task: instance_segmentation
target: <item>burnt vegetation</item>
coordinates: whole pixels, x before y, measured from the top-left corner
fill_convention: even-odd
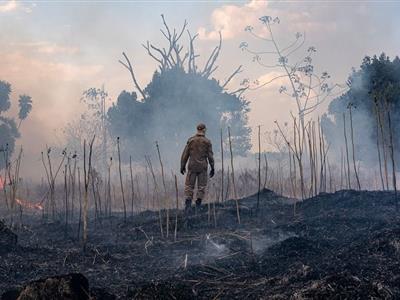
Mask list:
[[[132,80],[134,92],[122,91],[113,105],[108,104],[109,96],[104,87],[84,90],[81,101],[87,106],[79,120],[70,123],[65,129],[66,145],[45,146],[40,156],[42,180],[38,183],[21,179],[20,168],[23,163],[23,150],[15,151],[15,139],[19,137],[19,126],[33,108],[30,96],[20,96],[18,119],[2,115],[10,108],[11,85],[0,80],[0,164],[1,168],[0,191],[0,299],[335,299],[400,299],[400,226],[397,185],[398,140],[399,58],[391,60],[384,55],[364,59],[359,70],[353,70],[346,85],[332,84],[327,71],[317,75],[312,64],[315,48],[308,46],[305,57],[291,57],[305,45],[305,34],[296,34],[293,43],[281,48],[274,28],[280,24],[279,18],[261,17],[260,21],[269,37],[257,35],[252,27],[244,28],[247,33],[271,46],[271,51],[255,51],[245,42],[239,46],[264,68],[279,68],[289,84],[278,91],[294,99],[299,111],[290,115],[290,122],[275,121],[274,130],[267,130],[260,125],[254,130],[257,142],[253,154],[249,153],[251,132],[247,117],[249,105],[245,92],[268,84],[244,79],[238,88],[230,88],[243,67],[238,67],[222,81],[213,77],[222,47],[222,38],[200,66],[195,44],[197,36],[189,33],[186,21],[180,29],[171,29],[162,15],[165,47],[144,43],[144,51],[156,61],[158,69],[146,87],[140,85],[130,57],[124,52],[120,63]],[[194,124],[201,121],[207,124],[215,152],[216,174],[209,181],[204,204],[189,215],[184,213],[182,180],[177,175],[177,161],[188,137],[193,134]],[[329,98],[333,99],[326,114],[316,118],[310,113]],[[272,55],[277,60],[269,65],[263,54]]]

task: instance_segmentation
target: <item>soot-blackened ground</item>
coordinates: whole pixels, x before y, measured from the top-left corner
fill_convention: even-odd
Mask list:
[[[148,212],[129,218],[125,224],[121,215],[90,224],[89,245],[84,253],[77,239],[77,224],[68,227],[67,234],[63,223],[44,223],[40,216],[25,216],[25,226],[17,231],[18,245],[0,254],[0,292],[20,289],[31,281],[50,276],[71,273],[82,273],[88,280],[92,295],[98,299],[112,299],[112,294],[121,299],[343,299],[400,299],[400,220],[395,208],[394,193],[342,191],[331,194],[324,194],[297,203],[294,217],[292,201],[265,189],[261,194],[260,209],[256,210],[256,196],[240,200],[241,225],[237,223],[235,201],[215,205],[215,219],[212,207],[205,206],[191,219],[191,228],[186,228],[179,215],[177,238],[174,242],[174,223],[175,211],[171,211],[170,238],[161,238],[157,213]]]

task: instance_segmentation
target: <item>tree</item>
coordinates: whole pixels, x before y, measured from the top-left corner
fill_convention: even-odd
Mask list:
[[[154,74],[150,83],[143,90],[139,85],[130,61],[127,55],[123,52],[124,60],[119,62],[130,72],[135,88],[141,96],[140,100],[135,92],[122,91],[117,100],[108,111],[108,120],[111,133],[124,139],[124,148],[135,160],[142,160],[144,156],[150,149],[154,149],[156,139],[164,150],[166,158],[178,157],[181,150],[188,137],[192,135],[198,122],[206,122],[208,129],[208,136],[215,141],[219,140],[220,127],[226,128],[231,127],[234,150],[236,154],[243,154],[250,149],[250,129],[248,125],[247,113],[249,109],[249,103],[241,96],[247,87],[243,86],[235,91],[230,92],[225,89],[228,84],[241,70],[240,66],[222,83],[211,76],[218,67],[216,62],[221,49],[222,38],[209,57],[204,67],[200,67],[196,62],[199,55],[195,54],[194,41],[198,35],[193,36],[187,30],[189,41],[188,51],[183,53],[183,47],[179,42],[187,26],[186,21],[180,31],[170,30],[163,16],[164,29],[160,30],[170,45],[166,48],[160,48],[153,45],[148,42],[143,46],[147,52],[158,64],[159,68]]]
[[[20,127],[22,121],[27,118],[32,108],[32,100],[30,96],[24,95],[19,95],[19,114],[18,112],[19,126],[16,125],[16,118],[3,115],[10,110],[11,106],[11,101],[10,96],[12,91],[11,84],[5,81],[0,81],[0,151],[5,155],[1,155],[0,162],[0,169],[4,168],[8,159],[13,154],[15,147],[15,143],[16,139],[20,137],[19,127]]]
[[[103,173],[107,171],[107,166],[108,154],[110,151],[110,146],[107,142],[109,135],[106,114],[106,101],[108,98],[108,94],[103,87],[101,88],[89,88],[82,93],[81,102],[85,104],[86,108],[79,117],[67,124],[62,131],[64,140],[63,143],[70,151],[75,151],[80,152],[83,146],[85,140],[89,140],[96,134],[96,141],[92,146],[92,157],[94,165],[100,163],[99,167]]]
[[[383,53],[379,57],[375,56],[372,57],[366,56],[363,60],[359,70],[353,69],[348,79],[347,83],[349,88],[347,92],[341,96],[333,100],[328,107],[328,114],[325,114],[322,119],[324,129],[328,140],[332,146],[338,148],[341,144],[341,136],[336,133],[343,131],[341,121],[343,113],[348,113],[348,107],[354,107],[352,114],[353,121],[355,125],[355,132],[354,141],[358,158],[369,165],[373,165],[378,162],[376,155],[376,146],[378,143],[378,150],[383,149],[379,155],[385,156],[388,155],[389,139],[389,130],[387,120],[387,111],[391,111],[393,132],[398,132],[400,129],[400,59],[397,57],[392,60]],[[398,135],[395,135],[393,143],[396,145],[400,142]],[[335,152],[340,153],[340,149],[337,148]]]
[[[18,116],[20,120],[18,128],[20,127],[22,120],[25,120],[32,109],[32,100],[30,96],[26,95],[21,95],[19,98],[19,108],[20,108]]]

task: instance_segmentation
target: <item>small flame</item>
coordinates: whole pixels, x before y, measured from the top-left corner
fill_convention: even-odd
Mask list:
[[[2,177],[0,175],[0,189],[2,190],[4,187],[4,181]]]
[[[43,210],[43,206],[39,203],[35,204],[29,202],[21,199],[17,199],[16,197],[16,203],[20,205],[25,208],[32,209],[34,209]]]

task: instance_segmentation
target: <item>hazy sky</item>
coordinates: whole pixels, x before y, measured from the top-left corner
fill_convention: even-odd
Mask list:
[[[230,87],[235,88],[243,78],[264,80],[278,74],[280,70],[265,69],[252,62],[251,57],[242,52],[238,46],[242,40],[260,49],[269,48],[253,39],[243,31],[246,25],[251,25],[260,30],[258,18],[265,15],[278,16],[281,21],[276,30],[276,38],[283,45],[291,41],[296,32],[306,32],[307,37],[305,49],[310,45],[317,47],[316,64],[317,72],[328,71],[336,82],[344,83],[352,67],[358,67],[365,55],[379,54],[383,51],[392,57],[399,54],[400,44],[400,1],[151,1],[0,1],[0,79],[8,81],[13,85],[13,99],[17,99],[18,94],[26,93],[32,96],[34,102],[32,114],[22,125],[22,137],[20,141],[25,147],[26,159],[38,159],[45,144],[55,142],[56,130],[62,128],[69,120],[79,117],[79,99],[84,89],[104,84],[113,101],[122,89],[134,90],[128,73],[118,62],[123,50],[131,57],[137,77],[143,88],[147,84],[157,66],[140,45],[148,40],[156,44],[164,43],[159,29],[162,25],[160,14],[164,14],[171,27],[179,27],[187,18],[190,31],[199,35],[196,45],[197,51],[204,60],[217,43],[217,32],[221,29],[224,40],[219,62],[220,67],[214,77],[224,80],[239,64],[243,64],[245,70]],[[252,127],[262,124],[265,131],[273,126],[273,121],[287,119],[290,111],[295,109],[293,100],[279,93],[278,88],[283,83],[278,81],[262,89],[247,93],[246,97],[251,103],[250,123]],[[271,62],[276,63],[276,58],[271,56]]]

